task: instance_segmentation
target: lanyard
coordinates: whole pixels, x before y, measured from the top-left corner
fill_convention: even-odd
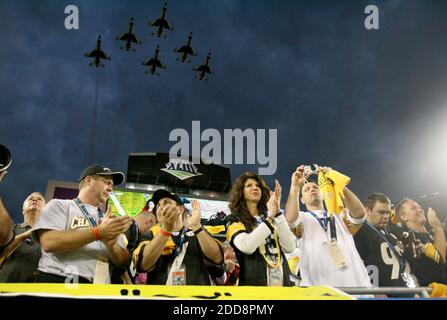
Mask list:
[[[266,262],[269,269],[275,269],[282,268],[282,262],[281,255],[282,251],[279,242],[277,231],[273,231],[273,240],[271,236],[267,237],[263,243],[259,247],[259,251],[263,257]],[[255,218],[259,226],[260,222],[266,222],[267,216],[266,214],[262,214]],[[276,248],[276,254],[271,250]],[[267,258],[270,256],[272,259]],[[267,246],[268,250],[265,250]]]
[[[79,198],[74,199],[74,200],[78,207],[81,211],[85,217],[90,223],[92,227],[96,227],[97,226],[97,222],[96,221],[90,214],[86,208],[82,203]],[[108,257],[107,250],[104,245],[99,242],[99,245],[100,255],[97,259],[101,259],[101,256],[106,258],[107,259]],[[102,212],[98,209],[98,218],[102,220],[103,216]]]
[[[326,232],[327,232],[328,218],[326,210],[323,214],[324,217],[322,218],[318,218],[318,217],[313,211],[309,211],[310,214],[317,220],[320,225],[324,230]]]
[[[262,222],[266,222],[267,215],[266,214],[262,214],[259,216],[260,220],[256,219],[258,224],[260,224]]]
[[[318,217],[313,211],[309,211],[310,214],[315,218],[326,233],[327,233],[328,227],[328,222],[330,226],[330,232],[331,238],[337,240],[337,235],[335,225],[335,219],[332,215],[330,218],[325,210],[323,214],[325,216],[322,218],[318,218]]]
[[[369,223],[366,223],[388,244],[388,246],[390,249],[394,254],[398,260],[400,269],[400,273],[403,273],[405,269],[406,265],[406,261],[405,260],[397,251],[390,241],[387,236],[386,236],[381,232],[373,225]],[[388,234],[386,231],[386,230],[384,231]]]
[[[172,239],[176,246],[174,255],[177,256],[181,253],[184,244],[186,240],[185,232],[186,234],[186,229],[187,228],[183,227],[178,236],[173,236]]]
[[[331,239],[335,239],[335,241],[337,240],[337,236],[335,224],[335,218],[333,215],[329,218],[330,228]]]
[[[90,223],[94,228],[95,226],[96,228],[97,224],[96,220],[92,217],[88,211],[82,203],[79,198],[74,199],[74,200],[78,207],[81,211],[85,217]],[[99,219],[103,218],[102,217],[102,212],[98,210]]]

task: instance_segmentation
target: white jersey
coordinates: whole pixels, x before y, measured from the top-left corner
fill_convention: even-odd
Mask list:
[[[346,266],[342,268],[337,268],[330,253],[328,244],[330,239],[330,228],[328,222],[327,231],[325,231],[316,218],[309,212],[300,212],[299,218],[293,225],[303,224],[303,234],[302,238],[299,242],[301,282],[300,286],[312,286],[327,285],[335,287],[372,287],[365,267],[356,248],[351,231],[354,233],[365,222],[366,218],[360,219],[355,219],[351,217],[348,211],[344,213],[338,214],[334,214],[335,225],[337,236],[337,244],[346,262]],[[312,212],[319,218],[324,218],[324,211],[318,210]]]

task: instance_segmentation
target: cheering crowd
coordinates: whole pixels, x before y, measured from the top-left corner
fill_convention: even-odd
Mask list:
[[[393,207],[389,198],[382,193],[372,193],[363,202],[347,187],[351,178],[328,167],[309,168],[301,164],[291,175],[291,185],[284,209],[281,208],[282,188],[277,180],[272,191],[256,173],[245,173],[236,180],[230,192],[229,205],[232,214],[224,218],[220,229],[209,225],[201,218],[200,202],[192,200],[192,210],[187,210],[181,198],[163,189],[157,190],[141,213],[134,218],[127,216],[112,216],[104,206],[114,186],[124,182],[124,174],[98,165],[86,167],[79,179],[79,196],[72,200],[53,199],[46,204],[43,196],[37,192],[30,194],[23,203],[23,223],[13,224],[0,198],[0,282],[91,283],[110,283],[174,285],[302,286],[371,287],[405,287],[414,288],[447,284],[446,249],[445,229],[434,210],[430,207],[426,213],[416,201],[406,198]],[[216,230],[225,229],[226,241],[215,236]],[[415,296],[406,294],[389,294],[390,297]],[[7,172],[3,171],[0,175],[0,181]]]

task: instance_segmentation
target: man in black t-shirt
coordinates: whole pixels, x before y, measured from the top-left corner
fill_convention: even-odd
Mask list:
[[[373,286],[386,287],[413,287],[417,286],[417,279],[412,275],[409,262],[405,259],[403,254],[404,248],[403,243],[399,240],[400,236],[395,230],[391,231],[387,226],[390,217],[391,205],[390,200],[384,194],[378,193],[370,194],[364,203],[367,214],[367,223],[355,234],[354,238],[357,249],[365,264],[370,274]]]
[[[165,190],[160,189],[155,192],[152,198],[155,213],[159,224],[153,227],[146,238],[142,237],[133,253],[133,261],[138,272],[147,272],[147,284],[186,285],[213,285],[212,279],[223,277],[225,273],[223,250],[218,240],[214,239],[201,225],[200,206],[197,201],[192,201],[192,214],[188,213],[179,197],[172,194]]]

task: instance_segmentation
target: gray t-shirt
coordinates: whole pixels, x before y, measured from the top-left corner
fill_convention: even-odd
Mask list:
[[[66,277],[78,275],[91,281],[93,281],[95,275],[97,259],[101,257],[109,259],[108,251],[105,245],[100,241],[94,241],[90,243],[70,252],[60,253],[54,253],[42,251],[42,256],[39,262],[38,270],[48,273]],[[74,231],[92,227],[89,221],[84,215],[74,200],[67,200],[53,199],[45,206],[39,219],[35,225],[32,232],[32,238],[38,241],[36,230],[72,230]],[[98,208],[84,203],[86,209],[96,222],[99,220]],[[119,237],[118,244],[125,248],[123,238]],[[106,283],[110,283],[110,275],[106,281]]]

